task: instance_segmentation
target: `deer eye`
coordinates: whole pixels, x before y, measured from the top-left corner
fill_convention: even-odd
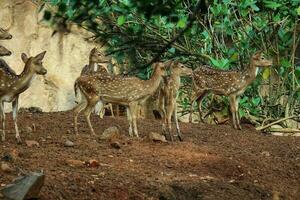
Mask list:
[[[262,57],[260,58],[263,60],[266,58]]]

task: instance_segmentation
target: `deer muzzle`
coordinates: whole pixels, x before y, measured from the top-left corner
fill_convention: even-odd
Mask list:
[[[38,73],[38,74],[43,75],[47,74],[47,70],[45,68],[41,69]]]

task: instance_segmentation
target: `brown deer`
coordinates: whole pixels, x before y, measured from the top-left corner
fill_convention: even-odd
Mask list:
[[[90,115],[94,107],[98,101],[102,102],[110,103],[114,103],[126,106],[129,123],[129,135],[132,136],[134,135],[138,137],[137,122],[137,114],[138,106],[153,94],[158,88],[161,82],[162,78],[165,74],[164,63],[154,63],[154,71],[151,79],[147,80],[142,80],[136,77],[128,77],[104,75],[100,75],[96,74],[91,76],[82,76],[77,79],[74,87],[75,93],[79,91],[83,97],[80,103],[75,107],[74,112],[74,129],[76,134],[78,134],[78,130],[77,123],[78,114],[83,110],[91,132],[94,136],[95,133],[91,124],[90,119]]]
[[[89,64],[84,66],[81,72],[81,76],[92,75],[97,74],[101,74],[108,75],[109,73],[108,69],[104,66],[103,65],[99,65],[99,63],[108,63],[109,61],[105,58],[103,53],[98,50],[97,48],[93,48],[90,52],[89,59]],[[96,107],[95,111],[99,116],[102,119],[105,113],[104,114],[104,109],[107,108],[109,108],[112,116],[114,117],[114,113],[113,111],[112,104],[110,103],[104,106],[98,104],[97,103],[95,107]]]
[[[16,74],[3,60],[0,64],[0,107],[2,126],[2,141],[5,141],[5,121],[4,102],[12,102],[13,114],[14,126],[15,124],[16,138],[18,143],[21,143],[21,140],[17,124],[18,100],[20,94],[29,88],[32,81],[36,74],[44,75],[48,72],[43,66],[42,61],[45,55],[46,51],[45,51],[33,57],[29,57],[23,53],[21,57],[25,65],[23,71],[20,75],[16,75]]]
[[[250,84],[254,81],[257,75],[259,67],[268,67],[272,65],[272,61],[267,59],[263,56],[261,52],[256,52],[250,59],[249,66],[245,70],[241,71],[228,71],[213,69],[206,66],[202,66],[197,68],[193,73],[193,86],[194,94],[191,99],[190,120],[191,123],[193,109],[193,105],[197,100],[200,120],[203,121],[202,116],[201,104],[204,97],[210,92],[217,95],[222,95],[229,96],[230,104],[230,109],[232,113],[233,127],[236,129],[241,129],[239,111],[238,113],[239,96],[243,94],[249,84]]]
[[[8,40],[12,39],[12,35],[8,33],[9,32],[1,28],[0,29],[0,40]]]
[[[158,92],[158,96],[157,100],[158,108],[162,116],[162,125],[163,131],[168,133],[169,136],[171,141],[173,141],[173,137],[171,133],[171,120],[172,116],[173,116],[176,126],[177,133],[177,137],[181,140],[182,140],[182,136],[180,130],[177,117],[177,102],[176,104],[177,94],[180,87],[180,77],[183,76],[188,76],[192,74],[193,73],[192,69],[185,67],[184,65],[177,61],[170,61],[165,63],[165,67],[169,68],[170,70],[170,75],[163,78],[163,82],[162,82],[160,90]]]

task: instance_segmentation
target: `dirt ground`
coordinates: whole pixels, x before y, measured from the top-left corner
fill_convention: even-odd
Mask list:
[[[19,118],[19,126],[23,130],[35,123],[36,131],[32,133],[22,133],[23,144],[17,145],[15,141],[11,114],[7,114],[7,125],[10,132],[5,143],[0,143],[0,159],[8,153],[14,156],[14,160],[7,162],[15,171],[8,173],[0,172],[0,189],[19,175],[21,171],[38,171],[43,170],[46,176],[45,184],[40,194],[42,200],[77,199],[118,200],[135,199],[186,200],[201,199],[205,200],[232,199],[242,200],[253,199],[271,199],[275,200],[284,199],[300,199],[300,137],[278,137],[266,135],[258,132],[250,125],[244,124],[242,131],[235,131],[229,124],[216,126],[204,124],[194,124],[180,123],[184,137],[184,142],[160,143],[150,141],[147,136],[151,131],[160,132],[160,120],[139,120],[138,125],[141,139],[134,139],[127,137],[128,124],[126,118],[122,117],[113,118],[105,117],[102,121],[96,116],[92,116],[92,120],[96,133],[100,135],[107,127],[118,126],[125,137],[118,140],[121,145],[120,149],[112,148],[110,141],[104,141],[90,135],[87,125],[83,117],[79,118],[80,124],[79,129],[80,135],[76,137],[72,131],[72,112],[59,112],[57,113],[20,113]],[[94,158],[101,164],[97,167],[89,167],[69,160],[88,161]],[[29,147],[25,144],[24,140],[34,140],[39,142],[39,147],[35,146]],[[68,139],[75,143],[75,147],[65,147],[64,143]]]

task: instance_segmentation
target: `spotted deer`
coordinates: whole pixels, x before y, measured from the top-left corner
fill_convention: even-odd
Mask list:
[[[24,52],[21,56],[22,60],[25,64],[25,66],[21,74],[17,75],[5,62],[1,61],[0,64],[0,108],[2,127],[2,141],[5,141],[5,121],[4,102],[12,102],[13,113],[13,117],[16,134],[17,143],[21,143],[21,139],[19,133],[17,122],[18,103],[19,95],[29,88],[32,81],[36,74],[44,75],[48,72],[43,66],[42,61],[45,55],[46,51],[45,51],[33,57],[28,57]]]
[[[164,77],[160,88],[153,97],[147,101],[153,101],[156,105],[158,110],[162,116],[162,124],[163,132],[167,132],[172,142],[173,141],[173,137],[171,133],[171,121],[172,115],[176,125],[177,137],[182,141],[182,136],[180,130],[177,117],[177,105],[176,100],[178,91],[180,87],[180,76],[188,76],[192,74],[192,69],[186,67],[178,61],[169,61],[165,63],[165,67],[170,69],[170,75]]]
[[[0,29],[0,40],[7,40],[12,39],[12,35],[8,33],[8,32],[1,28]],[[12,54],[11,51],[10,51],[4,47],[5,46],[0,45],[0,56],[10,56]]]
[[[272,61],[267,59],[263,56],[261,52],[256,52],[250,59],[249,66],[245,70],[241,71],[228,71],[213,69],[206,66],[202,66],[197,68],[193,73],[193,88],[194,94],[191,99],[192,104],[190,111],[190,121],[191,121],[193,110],[193,104],[197,101],[198,105],[198,109],[200,118],[203,122],[201,104],[204,97],[210,92],[217,95],[221,95],[228,96],[230,101],[230,108],[232,115],[233,127],[236,129],[241,129],[239,112],[238,111],[239,97],[243,94],[246,89],[255,79],[258,73],[259,67],[270,67],[273,63]]]
[[[103,53],[98,50],[97,48],[93,48],[90,52],[89,59],[89,64],[84,66],[81,72],[81,76],[91,75],[98,74],[108,75],[109,73],[108,69],[104,66],[99,64],[106,63],[110,62],[105,58]],[[114,113],[113,110],[112,105],[113,104],[109,103],[104,106],[97,104],[96,103],[95,110],[95,111],[99,116],[102,119],[105,113],[104,110],[105,108],[109,108],[112,116],[114,117]]]
[[[100,75],[96,74],[91,76],[82,76],[78,78],[75,82],[75,93],[80,92],[82,97],[82,101],[75,107],[74,112],[74,130],[77,135],[78,131],[77,122],[78,114],[83,110],[91,132],[94,136],[95,133],[91,124],[90,119],[90,115],[94,107],[99,100],[103,105],[103,102],[108,103],[115,103],[120,105],[124,105],[127,109],[127,113],[129,124],[129,135],[138,137],[137,120],[137,116],[138,106],[153,94],[158,88],[162,80],[162,78],[165,74],[164,63],[154,63],[154,71],[152,77],[148,80],[142,80],[136,77],[130,77],[114,76],[106,75],[108,76]]]

